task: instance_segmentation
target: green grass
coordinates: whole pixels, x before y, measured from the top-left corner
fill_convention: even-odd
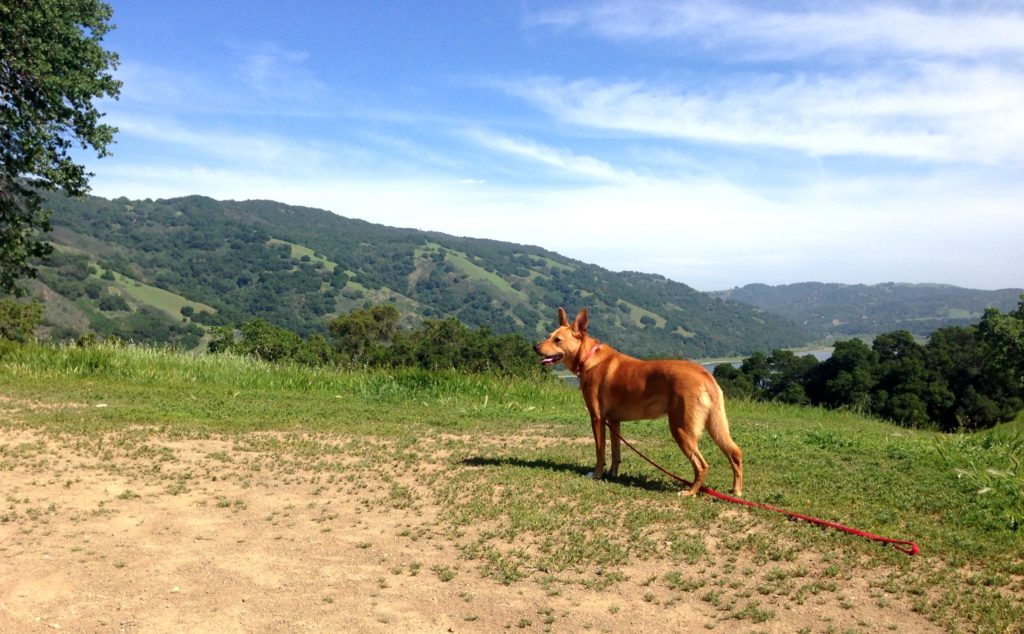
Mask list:
[[[445,260],[462,273],[474,280],[490,283],[504,293],[525,297],[523,293],[514,289],[504,278],[483,268],[472,262],[466,254],[445,248]],[[427,242],[424,246],[414,249],[414,261],[419,262],[422,256],[426,254],[432,255],[438,253],[443,247],[439,243]]]
[[[185,306],[191,306],[195,311],[204,310],[214,314],[218,311],[214,308],[201,302],[192,301],[180,295],[134,280],[116,272],[112,272],[115,279],[113,284],[129,296],[142,303],[150,305],[165,312],[174,319],[181,319],[180,309]],[[97,265],[98,271],[96,278],[103,282],[107,282],[98,277],[104,273],[103,269]]]
[[[567,264],[561,263],[546,257],[534,255],[530,255],[530,259],[536,263],[542,265],[546,265],[554,269],[560,269],[564,271],[576,271],[575,267]]]
[[[290,245],[291,251],[291,257],[295,259],[300,259],[304,256],[308,256],[313,262],[322,262],[326,270],[333,272],[337,265],[334,261],[328,260],[325,256],[319,255],[312,249],[303,245],[272,238],[268,240],[268,244],[286,244]]]
[[[214,433],[238,435],[240,447],[274,444],[274,449],[321,469],[336,452],[362,452],[361,468],[377,474],[385,462],[416,472],[420,465],[440,463],[444,470],[424,470],[418,480],[441,510],[437,531],[456,541],[459,559],[433,571],[441,578],[471,570],[507,585],[536,580],[552,591],[565,582],[603,591],[626,581],[620,569],[636,561],[663,559],[670,572],[659,575],[649,591],[693,591],[735,618],[758,624],[779,617],[762,597],[783,597],[798,603],[841,593],[845,579],[875,573],[880,602],[899,598],[950,630],[1011,631],[1024,615],[1024,419],[982,433],[949,435],[904,429],[847,412],[738,401],[728,404],[734,436],[745,452],[746,497],[884,535],[918,542],[923,552],[913,558],[885,546],[763,512],[739,509],[707,499],[681,500],[680,487],[627,451],[619,479],[598,484],[581,477],[593,466],[589,430],[579,394],[557,380],[403,371],[350,372],[274,365],[235,356],[189,355],[132,347],[0,346],[0,382],[7,397],[46,404],[75,403],[76,407],[20,408],[17,420],[5,414],[0,400],[0,425],[29,425],[56,433],[94,437],[110,432],[196,436]],[[691,474],[661,421],[626,423],[623,433],[658,462],[688,478]],[[728,489],[731,471],[716,447],[704,439],[701,449],[711,465],[708,485]],[[415,508],[420,500],[405,484],[390,481],[378,503],[387,508]],[[258,429],[320,433],[315,439],[247,436]],[[0,465],[32,452],[32,447],[0,447]],[[700,586],[699,568],[729,572]],[[804,568],[806,554],[823,563],[824,577]],[[238,502],[225,498],[224,505],[234,510]]]
[[[135,300],[152,306],[165,312],[176,320],[181,318],[180,309],[185,306],[191,306],[195,311],[204,310],[214,314],[218,310],[204,303],[190,300],[180,295],[135,280],[115,271],[110,271],[114,277],[113,286]],[[111,283],[101,277],[107,270],[101,265],[90,258],[90,265],[96,269],[96,273],[89,277],[103,284]],[[86,252],[70,246],[53,243],[54,248],[59,251],[77,254],[90,255]]]
[[[96,346],[81,349],[73,346],[6,347],[0,347],[0,380],[24,396],[50,402],[55,398],[68,402],[107,402],[85,421],[76,415],[67,422],[58,417],[50,423],[59,428],[66,422],[75,428],[86,424],[91,429],[115,429],[131,419],[172,426],[172,431],[229,433],[266,429],[293,429],[296,425],[314,431],[354,431],[386,435],[408,434],[410,423],[453,429],[498,428],[514,418],[527,422],[546,420],[557,413],[558,403],[547,397],[556,395],[566,411],[574,395],[555,380],[539,381],[462,375],[458,373],[412,370],[369,372],[340,372],[335,369],[276,365],[233,355],[185,355],[153,348]]]
[[[665,326],[666,322],[665,318],[653,312],[631,303],[624,300],[619,300],[619,303],[624,304],[629,308],[629,318],[639,324],[642,317],[649,317],[655,320],[655,326],[660,328]]]
[[[525,294],[520,291],[515,290],[505,279],[471,262],[464,254],[449,250],[446,254],[445,259],[471,279],[484,281],[493,285],[503,292],[509,294],[525,298]]]

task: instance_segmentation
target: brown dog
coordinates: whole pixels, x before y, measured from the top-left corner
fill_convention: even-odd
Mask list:
[[[543,358],[541,364],[550,365],[560,361],[579,377],[580,389],[590,414],[596,449],[596,465],[590,477],[600,479],[604,471],[605,457],[604,424],[611,429],[612,450],[611,475],[616,477],[621,458],[619,436],[620,422],[656,418],[667,414],[671,434],[694,469],[694,483],[683,495],[692,496],[700,490],[709,466],[700,452],[698,442],[703,430],[707,431],[729,460],[733,473],[733,495],[742,496],[742,452],[731,438],[725,410],[723,393],[713,377],[701,366],[690,361],[676,360],[643,361],[624,354],[588,336],[588,312],[582,309],[570,326],[564,308],[558,308],[560,326],[534,348]]]

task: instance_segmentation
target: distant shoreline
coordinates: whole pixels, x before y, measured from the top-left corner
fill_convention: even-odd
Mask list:
[[[750,355],[721,358],[691,359],[712,373],[718,365],[728,363],[739,367],[745,359]],[[835,347],[822,347],[795,348],[784,348],[799,357],[810,355],[814,356],[818,361],[823,361],[831,357]],[[555,374],[569,383],[577,385],[577,377],[570,373],[566,370]]]

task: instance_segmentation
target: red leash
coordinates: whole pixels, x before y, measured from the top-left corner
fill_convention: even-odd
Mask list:
[[[852,528],[841,524],[793,512],[766,504],[746,500],[719,492],[703,485],[699,491],[725,501],[750,507],[771,511],[814,524],[831,528],[875,541],[890,544],[895,548],[911,556],[918,554],[920,550],[918,545],[911,541],[893,539]],[[649,458],[618,433],[609,427],[610,431],[622,442],[644,460],[668,476],[688,486],[692,486],[692,483],[662,467]]]

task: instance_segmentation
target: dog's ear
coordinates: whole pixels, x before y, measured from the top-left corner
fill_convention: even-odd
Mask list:
[[[582,336],[587,334],[588,322],[588,312],[586,308],[582,308],[575,318],[572,328],[574,332]]]
[[[559,306],[558,311],[559,325],[563,327],[568,327],[569,323],[567,318],[567,314],[564,308],[560,307]]]

